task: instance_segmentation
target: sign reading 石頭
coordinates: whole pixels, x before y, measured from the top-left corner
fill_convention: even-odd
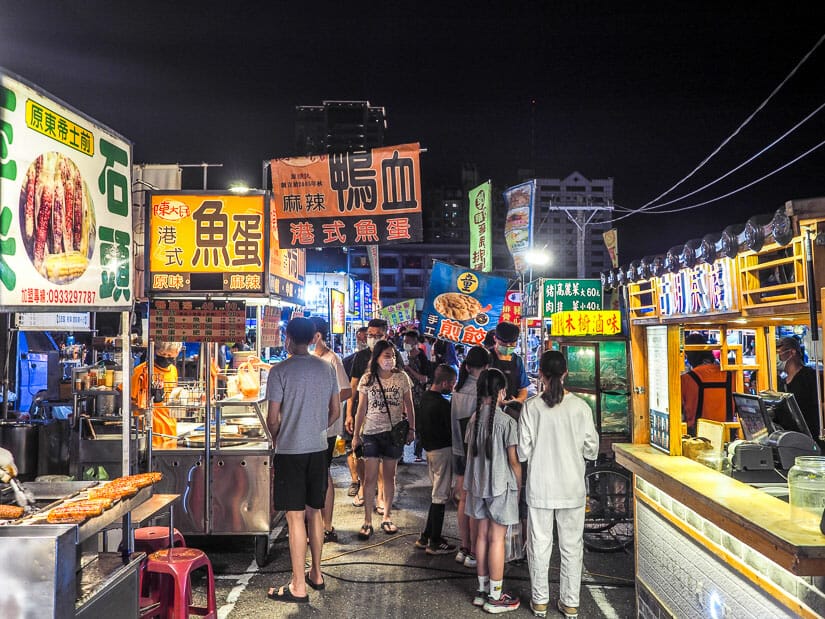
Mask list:
[[[493,329],[498,323],[502,310],[508,282],[506,278],[487,275],[463,267],[435,261],[433,267],[427,295],[424,303],[421,324],[423,334],[458,343],[473,345],[482,344],[488,330]]]
[[[416,307],[414,299],[409,299],[386,307],[382,307],[380,311],[381,317],[387,321],[390,327],[395,327],[405,325],[410,325],[414,323],[416,316]]]
[[[600,279],[576,279],[572,280],[550,279],[543,279],[543,317],[548,318],[555,313],[565,311],[602,310],[602,285]]]
[[[67,107],[50,95],[16,77],[0,72],[0,310],[29,312],[80,309],[95,311],[129,310],[133,303],[133,250],[131,203],[131,143],[99,123]]]
[[[702,264],[682,269],[676,273],[666,273],[658,278],[658,292],[660,316],[667,317],[736,311],[737,307],[736,295],[734,293],[731,275],[733,262],[730,258],[720,258],[711,265]]]
[[[360,153],[342,153],[275,159],[270,163],[277,224],[282,248],[330,247],[385,244],[420,241],[422,237],[421,212],[421,190],[419,160],[420,145],[415,143],[377,148]]]
[[[599,311],[565,311],[554,313],[551,317],[551,336],[600,336],[615,335],[621,333],[621,320],[619,311],[609,310]]]
[[[492,271],[492,249],[491,236],[492,232],[491,207],[491,182],[487,181],[468,192],[469,206],[470,246],[470,268],[486,273]]]

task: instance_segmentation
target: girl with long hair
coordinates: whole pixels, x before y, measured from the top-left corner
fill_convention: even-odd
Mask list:
[[[452,449],[456,492],[458,496],[457,523],[461,545],[455,559],[469,569],[477,566],[474,550],[475,542],[475,521],[469,518],[465,512],[466,502],[466,492],[464,488],[464,479],[466,464],[466,447],[465,438],[467,426],[477,404],[477,380],[482,371],[488,368],[490,363],[490,355],[488,350],[481,346],[475,346],[469,350],[460,367],[458,380],[451,399]]]
[[[500,408],[506,399],[507,379],[501,371],[493,368],[481,372],[477,380],[477,392],[475,412],[468,425],[466,437],[468,452],[464,483],[467,493],[465,510],[467,515],[477,521],[476,549],[478,589],[472,603],[493,614],[516,610],[520,604],[518,598],[503,592],[503,582],[505,550],[505,538],[508,526],[519,522],[518,501],[521,473],[521,465],[517,456],[518,433],[517,422]]]
[[[583,556],[583,537],[586,492],[584,477],[586,460],[596,460],[598,453],[599,441],[590,407],[584,400],[564,389],[564,381],[567,375],[567,362],[563,354],[557,351],[545,351],[540,358],[539,371],[544,387],[543,393],[527,400],[520,416],[518,453],[520,460],[529,460],[526,485],[526,497],[528,508],[528,536],[527,551],[531,582],[531,609],[536,616],[546,617],[549,600],[548,572],[553,543],[553,522],[557,528],[561,562],[560,575],[560,592],[557,608],[566,618],[578,617],[578,612]]]
[[[393,344],[385,339],[375,342],[368,370],[361,378],[358,384],[359,400],[354,426],[352,445],[353,451],[363,444],[363,456],[365,463],[364,498],[365,520],[357,536],[366,541],[373,534],[372,517],[376,483],[380,464],[382,471],[384,508],[381,529],[388,535],[397,533],[398,529],[391,519],[397,463],[403,452],[403,447],[393,444],[390,429],[405,417],[411,425],[405,443],[409,443],[414,439],[415,421],[410,380],[406,373],[396,368],[396,350]]]

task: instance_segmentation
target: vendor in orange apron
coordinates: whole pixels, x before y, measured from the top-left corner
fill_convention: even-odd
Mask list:
[[[700,418],[721,422],[733,421],[732,384],[732,372],[722,371],[711,350],[704,351],[688,351],[685,356],[692,369],[681,375],[682,414],[690,435],[695,435],[696,421]],[[707,339],[702,333],[691,333],[685,339],[685,344],[698,345],[707,344]]]
[[[181,344],[177,342],[156,342],[152,381],[148,380],[148,363],[144,362],[135,367],[132,375],[131,390],[131,399],[136,415],[141,415],[149,405],[149,397],[153,402],[152,415],[153,447],[175,447],[177,443],[176,439],[172,438],[177,436],[177,423],[168,407],[161,405],[168,397],[173,388],[177,386],[178,374],[175,361],[181,349]]]

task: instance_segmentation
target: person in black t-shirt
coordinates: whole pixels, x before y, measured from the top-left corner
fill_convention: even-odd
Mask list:
[[[503,322],[498,324],[495,330],[495,346],[491,353],[491,366],[502,371],[507,379],[507,399],[524,402],[527,397],[529,382],[523,362],[520,356],[514,352],[520,333],[519,327],[512,323]]]
[[[800,341],[794,337],[785,337],[780,339],[777,345],[778,369],[786,375],[784,382],[780,385],[781,391],[791,392],[794,396],[812,435],[821,448],[824,442],[820,440],[820,426],[816,371],[804,364]]]

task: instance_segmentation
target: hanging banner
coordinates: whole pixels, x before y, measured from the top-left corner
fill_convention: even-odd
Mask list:
[[[522,273],[526,271],[528,267],[526,260],[526,255],[532,245],[532,232],[534,212],[535,179],[512,187],[504,191],[504,198],[507,209],[504,232],[507,247],[513,257],[516,271]]]
[[[259,344],[262,348],[269,347],[276,347],[281,345],[280,334],[281,308],[272,306],[264,306],[262,309],[260,323],[258,329],[258,336]]]
[[[416,308],[415,299],[409,299],[392,305],[381,308],[381,317],[387,321],[389,327],[394,327],[414,324],[416,316]]]
[[[469,191],[470,257],[470,265],[471,269],[483,272],[492,272],[492,255],[493,251],[491,239],[492,228],[491,213],[492,206],[491,195],[491,182],[488,181]]]
[[[563,311],[602,310],[602,300],[602,285],[600,279],[573,279],[569,280],[555,279],[543,279],[543,317],[548,318],[555,313]]]
[[[268,296],[299,304],[303,304],[306,276],[306,258],[304,249],[281,249],[279,233],[275,214],[274,197],[270,193],[270,204],[269,215],[270,219],[269,232],[269,279]]]
[[[56,98],[16,77],[0,72],[0,311],[52,311],[72,308],[96,311],[129,310],[133,303],[133,237],[131,191],[131,145],[126,139],[86,116],[68,107]]]
[[[525,296],[523,300],[522,310],[525,317],[532,318],[539,318],[542,305],[541,303],[542,283],[542,279],[538,279],[527,282]]]
[[[616,228],[605,231],[603,234],[603,240],[609,255],[611,262],[613,268],[618,268],[619,264],[617,241],[617,231]]]
[[[282,248],[334,247],[422,241],[421,192],[419,158],[420,144],[414,143],[377,148],[365,152],[273,159],[270,164],[277,222]]]
[[[371,277],[371,307],[368,316],[372,318],[372,312],[381,308],[380,297],[380,274],[379,251],[378,246],[373,245],[366,247],[370,267]]]
[[[506,294],[499,322],[509,322],[517,325],[521,325],[522,309],[522,293],[518,291],[508,291]]]
[[[620,311],[604,310],[602,311],[563,311],[552,314],[551,335],[556,336],[577,336],[598,335],[602,336],[619,334],[621,330]]]
[[[147,213],[147,292],[168,294],[192,292],[230,294],[246,297],[264,294],[265,225],[264,192],[245,195],[173,192],[150,195]]]
[[[345,334],[346,320],[345,293],[339,290],[333,289],[329,289],[329,304],[328,311],[330,330],[331,334]]]
[[[440,261],[434,261],[427,296],[424,303],[421,324],[423,334],[454,342],[473,345],[482,344],[487,332],[498,324],[502,311],[508,282],[506,278],[490,276],[458,266],[451,265]]]

